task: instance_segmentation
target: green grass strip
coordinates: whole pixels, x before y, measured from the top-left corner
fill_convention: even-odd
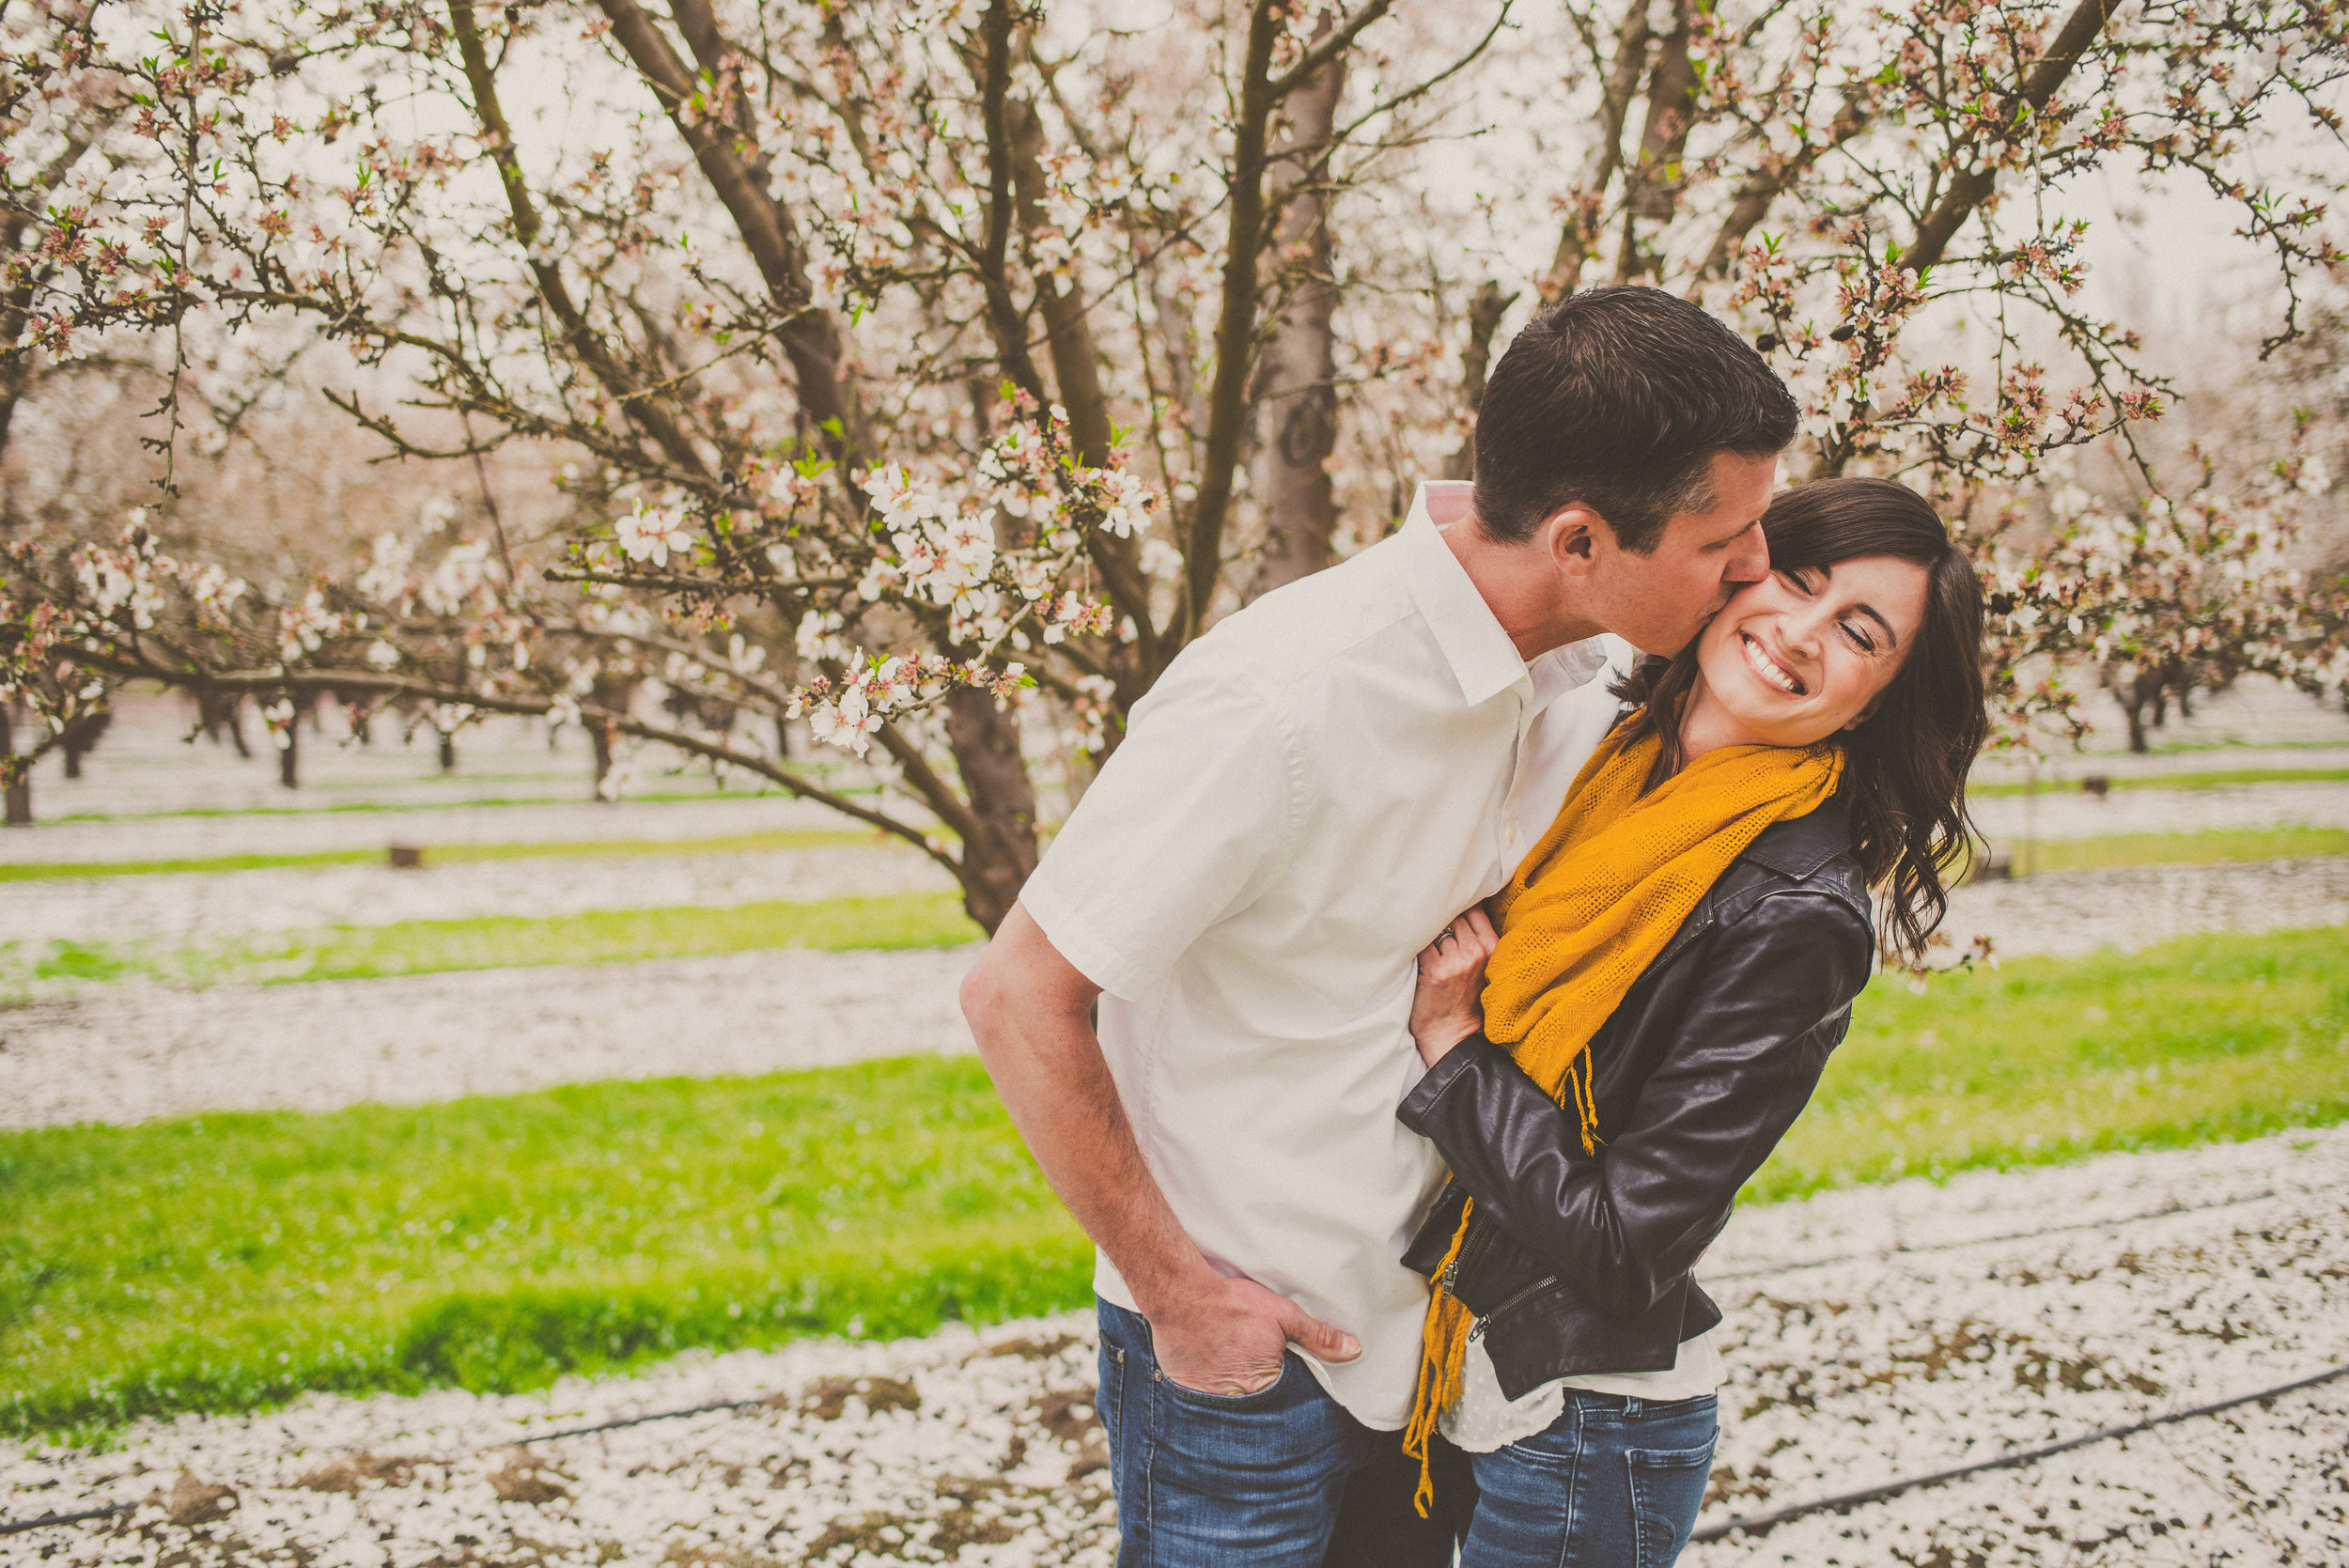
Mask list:
[[[2327,828],[2289,828],[2270,830],[2207,830],[2189,832],[2115,834],[2082,839],[2037,840],[2027,846],[2013,838],[2000,843],[2015,856],[2018,872],[2106,870],[2156,864],[2247,862],[2349,854],[2349,830]]]
[[[1748,1191],[1767,1201],[1858,1183],[2072,1159],[2105,1151],[2184,1146],[2338,1122],[2349,1116],[2349,927],[2191,938],[2128,955],[2068,960],[2035,958],[1936,978],[1922,996],[1880,980],[1861,999],[1848,1040],[1833,1054],[1811,1107]]]
[[[203,947],[159,949],[145,943],[0,943],[0,984],[60,978],[97,981],[141,978],[179,985],[282,984],[547,965],[621,962],[797,947],[834,951],[943,947],[979,940],[985,936],[952,893],[918,893],[801,902],[772,901],[727,907],[694,906],[595,911],[551,918],[481,917],[257,934]]]
[[[630,858],[646,856],[733,853],[902,843],[871,831],[789,830],[678,840],[594,840],[563,842],[434,845],[425,847],[426,866],[526,859]],[[386,863],[386,850],[372,848],[283,854],[257,854],[192,858],[69,862],[25,862],[0,864],[0,882],[166,874],[216,874],[251,870]]]
[[[2349,781],[2349,768],[2265,768],[2225,770],[2184,771],[2138,775],[2108,775],[2110,789],[2154,789],[2197,791],[2239,785],[2277,783],[2336,783]],[[2035,791],[2027,782],[2002,782],[1971,784],[1968,792],[1972,797],[2019,797]],[[2077,794],[2081,789],[2077,780],[2069,782],[2042,782],[2034,787],[2041,795]]]
[[[48,820],[63,823],[196,818],[260,817],[421,812],[474,808],[530,807],[596,804],[593,795],[568,794],[556,796],[494,797],[406,802],[353,801],[329,804],[272,807],[194,807],[146,813],[65,813]],[[664,803],[791,799],[790,791],[778,788],[745,790],[720,789],[632,792],[624,797],[627,803]],[[826,784],[833,793],[848,796],[879,795],[879,784]],[[350,787],[382,788],[431,783],[432,779],[382,781]]]
[[[759,1078],[608,1083],[422,1107],[365,1106],[329,1114],[223,1113],[128,1127],[84,1126],[0,1134],[0,1431],[86,1438],[135,1415],[262,1408],[306,1389],[530,1389],[568,1372],[626,1368],[691,1346],[766,1345],[809,1331],[886,1336],[1081,1305],[1089,1298],[1088,1250],[1027,1158],[975,1060],[912,1058]],[[1871,987],[1810,1109],[1748,1192],[1763,1202],[1886,1178],[2066,1160],[2102,1150],[2168,1147],[2335,1123],[2349,1115],[2349,929],[2185,939],[2130,956],[2028,960],[1937,980],[1921,999],[1894,983]]]
[[[125,1128],[89,1126],[0,1134],[0,1430],[82,1436],[142,1414],[265,1407],[306,1389],[529,1389],[569,1372],[622,1367],[693,1345],[760,1345],[806,1333],[926,1334],[951,1317],[988,1321],[1060,1308],[1086,1297],[1091,1252],[1027,1157],[974,1060],[920,1057],[763,1078],[601,1084],[424,1107],[362,1106],[332,1114],[225,1113]]]
[[[2274,830],[2212,830],[2190,832],[2105,835],[2087,839],[2034,842],[2029,862],[2030,870],[2106,869],[2162,863],[2217,863],[2349,854],[2349,829],[2290,828]],[[425,851],[427,866],[531,859],[610,859],[758,852],[821,847],[898,846],[900,841],[868,831],[789,830],[677,840],[612,840],[430,846]],[[219,874],[251,870],[384,863],[384,852],[376,848],[275,855],[261,854],[161,860],[0,864],[0,883],[141,875]]]

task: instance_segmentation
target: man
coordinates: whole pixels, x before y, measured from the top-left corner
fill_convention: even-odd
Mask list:
[[[1613,711],[1600,685],[1604,632],[1650,653],[1676,651],[1768,558],[1758,528],[1798,412],[1782,381],[1722,323],[1662,290],[1608,287],[1571,297],[1528,325],[1493,372],[1479,415],[1474,488],[1424,486],[1400,533],[1228,617],[1182,654],[1132,713],[1128,736],[1050,847],[963,989],[963,1005],[998,1091],[1048,1178],[1097,1245],[1102,1391],[1126,1564],[1449,1562],[1445,1532],[1414,1527],[1408,1473],[1391,1462],[1411,1402],[1428,1287],[1398,1259],[1441,1181],[1440,1160],[1393,1115],[1421,1071],[1406,1026],[1417,952],[1458,912],[1496,891],[1542,832]]]

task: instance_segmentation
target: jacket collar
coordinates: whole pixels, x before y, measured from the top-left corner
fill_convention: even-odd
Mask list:
[[[1763,831],[1741,857],[1799,881],[1810,878],[1837,855],[1850,848],[1850,830],[1845,800],[1841,791],[1807,815],[1776,823]]]

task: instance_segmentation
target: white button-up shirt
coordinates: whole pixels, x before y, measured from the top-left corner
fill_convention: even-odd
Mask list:
[[[1623,645],[1597,638],[1523,660],[1429,515],[1465,513],[1465,486],[1423,486],[1402,530],[1343,564],[1267,595],[1187,647],[1132,712],[1128,734],[1050,847],[1020,899],[1060,954],[1105,992],[1098,1010],[1101,1044],[1144,1158],[1188,1233],[1218,1269],[1256,1280],[1363,1342],[1355,1362],[1310,1365],[1336,1400],[1371,1427],[1401,1427],[1410,1405],[1428,1286],[1398,1261],[1439,1185],[1443,1164],[1431,1144],[1398,1124],[1394,1109],[1423,1071],[1407,1027],[1418,952],[1456,914],[1498,890],[1548,824],[1616,710],[1597,676]],[[1096,1265],[1098,1293],[1130,1310],[1133,1298],[1106,1256]]]

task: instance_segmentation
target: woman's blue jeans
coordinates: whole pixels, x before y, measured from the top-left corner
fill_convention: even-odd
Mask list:
[[[1715,1395],[1660,1404],[1569,1389],[1560,1419],[1544,1432],[1491,1452],[1471,1455],[1477,1497],[1459,1563],[1468,1568],[1671,1568],[1688,1541],[1705,1494],[1718,1430]]]

